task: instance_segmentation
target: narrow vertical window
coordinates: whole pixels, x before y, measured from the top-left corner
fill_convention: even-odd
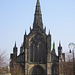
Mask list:
[[[35,43],[34,50],[34,62],[37,62],[38,58],[37,46]]]
[[[31,43],[30,50],[30,62],[33,62],[33,45]]]

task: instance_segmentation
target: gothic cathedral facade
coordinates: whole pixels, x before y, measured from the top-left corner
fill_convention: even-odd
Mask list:
[[[50,31],[48,35],[46,33],[46,28],[43,28],[42,16],[41,11],[40,4],[39,0],[37,0],[35,12],[34,17],[33,28],[31,29],[30,27],[30,33],[27,35],[25,31],[24,40],[22,46],[20,48],[20,53],[21,54],[17,55],[17,51],[16,42],[14,48],[13,47],[13,52],[10,56],[11,60],[10,63],[10,67],[11,75],[19,75],[17,74],[22,75],[59,75],[58,73],[59,69],[58,71],[59,64],[56,63],[59,63],[61,61],[65,61],[65,55],[66,54],[62,53],[62,48],[60,43],[59,42],[58,53],[58,57],[55,51],[55,43],[53,43],[53,48],[51,51],[51,36]]]

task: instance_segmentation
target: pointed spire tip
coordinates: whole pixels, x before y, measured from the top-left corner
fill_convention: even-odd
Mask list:
[[[55,42],[53,40],[53,49],[55,49]]]
[[[16,46],[16,40],[15,42],[15,48]]]
[[[61,42],[59,40],[59,47],[61,47]]]
[[[49,29],[49,34],[47,35],[50,35],[50,31]]]
[[[25,36],[26,34],[26,28],[25,30]]]
[[[37,4],[41,3],[39,1],[39,0],[37,0]]]

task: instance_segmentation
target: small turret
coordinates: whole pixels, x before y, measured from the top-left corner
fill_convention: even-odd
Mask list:
[[[49,36],[50,34],[50,29],[48,34]]]
[[[55,42],[53,42],[53,48],[55,51]]]
[[[24,41],[25,43],[26,37],[27,33],[26,35],[26,31],[25,29]]]
[[[51,39],[50,30],[49,33],[47,36],[47,47],[49,53],[51,50]]]
[[[26,29],[25,32],[23,44],[24,51],[26,47],[26,40],[27,42],[26,37],[27,39]]]
[[[61,44],[59,40],[59,47],[61,47]]]
[[[30,30],[31,32],[31,28],[30,26]]]
[[[16,41],[13,49],[13,55],[15,59],[17,56],[17,52]]]
[[[61,57],[62,55],[62,49],[60,41],[59,43],[58,52],[58,56]]]
[[[24,51],[24,45],[22,44],[20,48],[20,53],[21,55]]]
[[[46,34],[46,28],[45,26],[44,31]]]
[[[53,42],[53,48],[52,52],[55,54],[56,54],[55,51],[55,42]]]

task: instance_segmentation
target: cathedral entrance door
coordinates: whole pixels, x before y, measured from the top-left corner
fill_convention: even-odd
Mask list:
[[[33,67],[30,71],[29,75],[46,75],[45,72],[45,71],[41,66],[37,65]]]

